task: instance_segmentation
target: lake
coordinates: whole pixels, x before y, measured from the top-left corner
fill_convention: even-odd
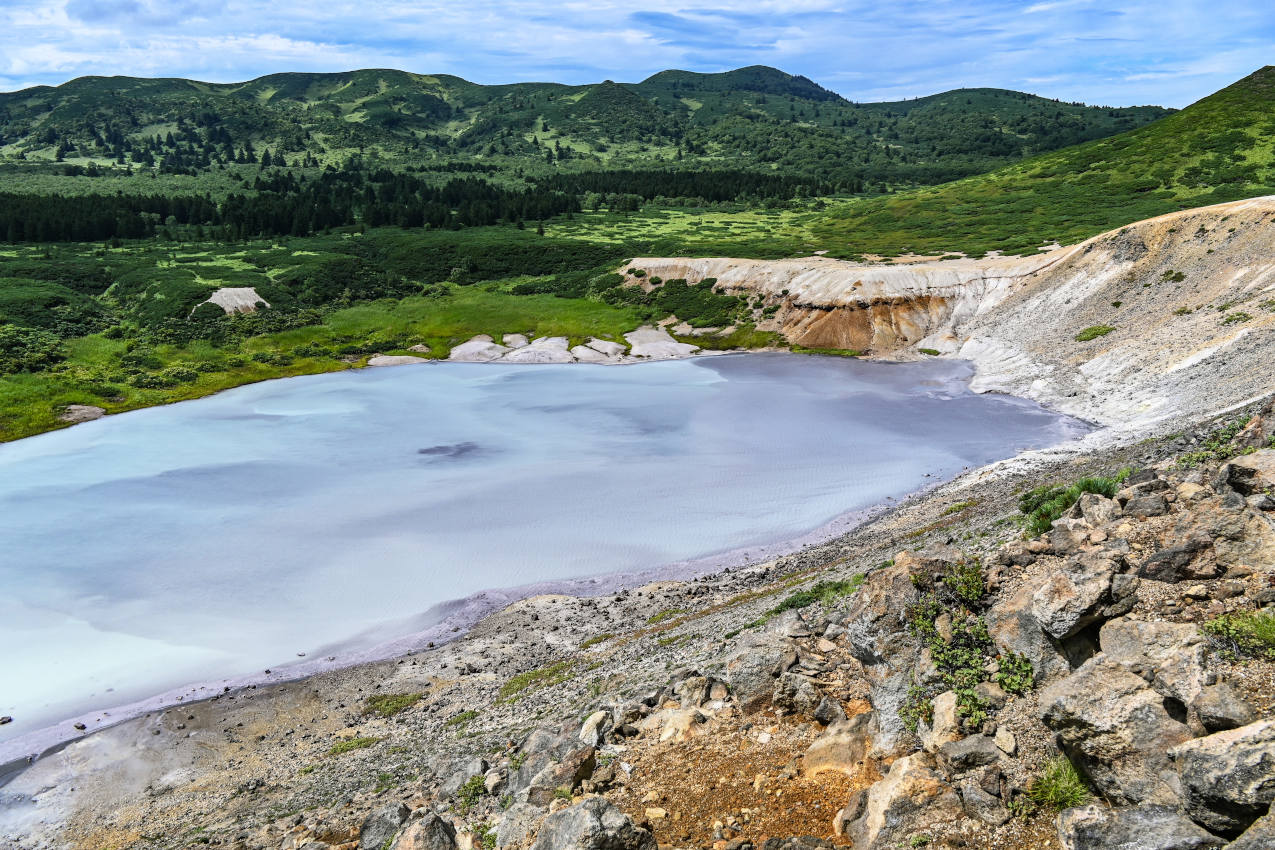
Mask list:
[[[630,366],[439,364],[349,371],[255,384],[196,401],[132,412],[0,446],[0,714],[15,716],[0,740],[191,683],[245,675],[319,656],[341,659],[437,624],[450,609],[440,604],[479,592],[593,576],[631,574],[737,549],[752,554],[971,467],[1078,436],[1086,427],[1021,399],[970,393],[968,364],[946,360],[898,364],[784,354],[711,356]],[[712,559],[680,568],[707,570]]]

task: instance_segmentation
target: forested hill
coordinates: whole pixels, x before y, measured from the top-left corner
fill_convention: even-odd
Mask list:
[[[998,89],[961,90],[898,103],[855,104],[803,77],[756,65],[716,75],[665,70],[637,84],[606,82],[583,86],[536,83],[484,86],[446,75],[421,75],[392,70],[364,70],[333,74],[283,73],[237,84],[210,84],[190,80],[86,77],[55,87],[40,87],[0,95],[0,165],[8,172],[61,172],[106,176],[127,171],[187,175],[220,174],[238,165],[298,169],[360,162],[378,167],[487,172],[522,176],[606,169],[668,167],[777,172],[825,182],[835,191],[858,192],[938,183],[986,171],[1024,157],[1140,127],[1170,113],[1160,107],[1097,108]]]
[[[1181,209],[1275,193],[1275,66],[1267,66],[1159,122],[1133,131],[1042,155],[989,173],[941,186],[859,201],[830,211],[814,230],[844,253],[871,252],[887,253],[1001,250],[1010,253],[1031,252],[1044,243],[1070,244],[1121,225]]]

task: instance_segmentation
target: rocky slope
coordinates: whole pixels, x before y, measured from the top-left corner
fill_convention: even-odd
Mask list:
[[[1140,222],[1075,245],[1024,258],[961,259],[890,265],[864,265],[817,257],[777,261],[638,258],[626,265],[663,279],[716,280],[715,290],[758,297],[757,308],[772,315],[760,328],[781,330],[792,343],[813,348],[852,349],[875,355],[918,356],[923,348],[971,360],[979,367],[975,388],[1033,398],[1067,413],[1108,426],[1145,430],[1186,415],[1215,412],[1251,401],[1275,386],[1275,363],[1260,354],[1271,343],[1275,317],[1275,196],[1190,210]],[[1076,338],[1089,328],[1111,330],[1084,342]]]
[[[1275,203],[1263,200],[1149,222],[1041,258],[934,266],[854,267],[880,308],[878,352],[930,347],[975,355],[985,387],[1009,387],[1105,422],[1107,439],[975,471],[909,502],[838,539],[768,563],[588,598],[543,595],[511,605],[445,647],[291,683],[246,689],[117,724],[41,759],[0,790],[0,844],[17,848],[183,848],[201,844],[247,850],[468,850],[473,847],[776,850],[846,846],[861,850],[907,847],[1173,850],[1212,847],[1251,850],[1275,846],[1275,485],[1275,415],[1246,397],[1271,393],[1268,358],[1262,356],[1270,238],[1262,228]],[[719,287],[750,288],[780,307],[775,320],[794,334],[824,312],[852,326],[864,311],[852,279],[773,271],[812,263],[770,264],[732,281],[730,261],[670,261],[663,274],[719,276]],[[1136,303],[1108,335],[1082,343],[1073,338],[1111,308],[1109,299]],[[1055,509],[1024,535],[1022,511],[1053,500]],[[907,303],[928,294],[934,311],[907,328]],[[1223,310],[1174,311],[1208,297],[1236,300]]]

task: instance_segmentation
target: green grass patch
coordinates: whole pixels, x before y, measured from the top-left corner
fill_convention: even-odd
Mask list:
[[[446,727],[459,728],[463,727],[479,716],[479,712],[475,710],[467,710],[459,713],[448,719],[444,724]]]
[[[498,695],[500,700],[504,702],[516,701],[530,691],[539,689],[563,682],[570,678],[579,662],[572,660],[565,660],[545,667],[522,672],[511,677],[500,689]]]
[[[336,756],[353,751],[370,747],[384,739],[377,737],[355,737],[340,741],[331,747],[328,752],[328,756]]]
[[[1075,336],[1075,340],[1079,342],[1089,341],[1106,335],[1117,329],[1113,326],[1105,325],[1096,325],[1085,328]]]
[[[614,633],[603,633],[589,638],[582,642],[579,647],[582,651],[605,642],[615,637]]]
[[[385,718],[393,716],[412,707],[424,696],[419,693],[406,693],[404,694],[381,694],[368,697],[365,701],[364,714],[373,714]]]
[[[960,513],[977,505],[980,501],[976,499],[972,499],[952,504],[943,511],[944,516]]]
[[[660,611],[647,618],[647,625],[656,625],[672,618],[680,614],[686,613],[687,609],[681,608],[673,608]]]
[[[1026,536],[1036,536],[1048,532],[1054,522],[1075,504],[1083,493],[1095,493],[1112,499],[1132,470],[1125,468],[1110,477],[1084,477],[1069,486],[1045,485],[1033,489],[1019,496],[1019,508],[1025,519]]]
[[[1027,795],[1037,806],[1057,811],[1082,805],[1092,796],[1082,775],[1065,755],[1059,755],[1050,759],[1046,764],[1041,774],[1030,783],[1027,789]]]

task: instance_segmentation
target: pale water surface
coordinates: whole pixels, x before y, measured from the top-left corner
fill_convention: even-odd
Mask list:
[[[1073,437],[1084,427],[1023,400],[969,393],[969,367],[961,363],[886,364],[792,355],[744,355],[612,367],[448,364],[353,371],[257,384],[194,402],[136,411],[0,447],[0,713],[16,717],[0,734],[12,737],[86,711],[108,708],[188,683],[251,673],[307,655],[365,646],[439,621],[438,604],[486,589],[600,574],[632,572],[726,550],[795,538],[848,511],[865,508],[978,464]]]

